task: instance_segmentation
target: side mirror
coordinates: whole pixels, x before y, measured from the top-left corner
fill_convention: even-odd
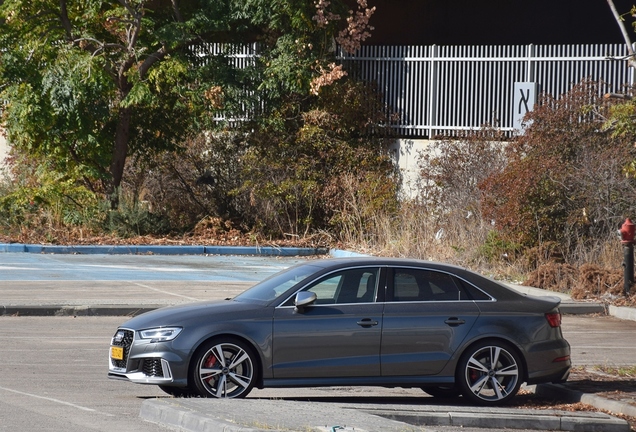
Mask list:
[[[316,294],[313,292],[306,291],[302,291],[298,293],[297,292],[294,303],[296,312],[302,312],[303,308],[308,306],[315,302],[317,298]]]

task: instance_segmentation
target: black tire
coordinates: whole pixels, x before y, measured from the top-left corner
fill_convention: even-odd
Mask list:
[[[244,398],[252,389],[257,379],[257,364],[256,357],[251,347],[240,341],[229,338],[211,340],[200,347],[194,357],[191,369],[190,382],[199,396],[205,397],[228,398]]]
[[[515,396],[519,389],[524,376],[523,364],[514,348],[506,342],[490,340],[478,343],[470,347],[460,358],[457,371],[457,385],[463,396],[471,402],[482,405],[494,405],[503,404]]]
[[[455,398],[460,396],[461,392],[456,387],[452,386],[429,386],[425,387],[422,387],[422,390],[432,396],[438,398]]]
[[[193,396],[196,394],[188,387],[184,388],[180,387],[162,385],[157,386],[163,391],[168,394],[174,397],[188,398]]]

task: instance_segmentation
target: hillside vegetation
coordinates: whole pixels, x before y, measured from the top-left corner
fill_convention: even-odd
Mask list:
[[[599,97],[599,83],[582,82],[559,101],[547,96],[529,116],[525,134],[509,138],[489,128],[459,137],[440,139],[420,160],[419,192],[413,200],[400,197],[399,176],[386,150],[390,135],[380,102],[371,88],[347,79],[324,89],[303,111],[293,104],[283,105],[271,123],[249,133],[235,128],[191,136],[179,150],[162,152],[153,157],[129,158],[120,192],[120,207],[114,211],[101,193],[90,190],[81,179],[58,171],[52,161],[13,150],[0,190],[0,240],[7,242],[42,243],[261,244],[343,247],[373,254],[448,261],[479,270],[498,278],[519,281],[538,287],[572,293],[575,298],[602,298],[615,302],[631,302],[622,298],[622,248],[615,232],[634,209],[636,193],[634,136],[629,132],[618,133],[609,119],[617,104]]]

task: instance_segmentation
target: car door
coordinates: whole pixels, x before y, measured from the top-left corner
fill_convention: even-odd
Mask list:
[[[380,376],[380,343],[382,324],[382,312],[383,304],[376,301],[380,271],[376,266],[339,270],[324,276],[301,290],[315,293],[317,297],[315,303],[298,311],[293,305],[293,297],[275,310],[273,325],[273,374],[275,379],[290,378],[349,377]]]
[[[468,334],[479,316],[479,309],[453,276],[447,273],[416,268],[397,268],[389,270],[387,277],[387,300],[384,311],[381,351],[382,376],[432,375],[440,372]]]

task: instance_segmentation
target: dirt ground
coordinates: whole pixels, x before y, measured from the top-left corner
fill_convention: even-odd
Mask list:
[[[620,375],[584,368],[578,367],[573,369],[568,381],[562,385],[567,388],[585,393],[592,394],[605,398],[631,404],[636,408],[636,375]],[[594,407],[583,403],[564,403],[558,400],[549,399],[544,396],[538,396],[531,392],[522,390],[511,402],[515,407],[533,409],[552,409],[568,411],[602,411]],[[622,418],[629,422],[632,431],[636,431],[636,417],[625,416],[610,412],[605,413]]]

